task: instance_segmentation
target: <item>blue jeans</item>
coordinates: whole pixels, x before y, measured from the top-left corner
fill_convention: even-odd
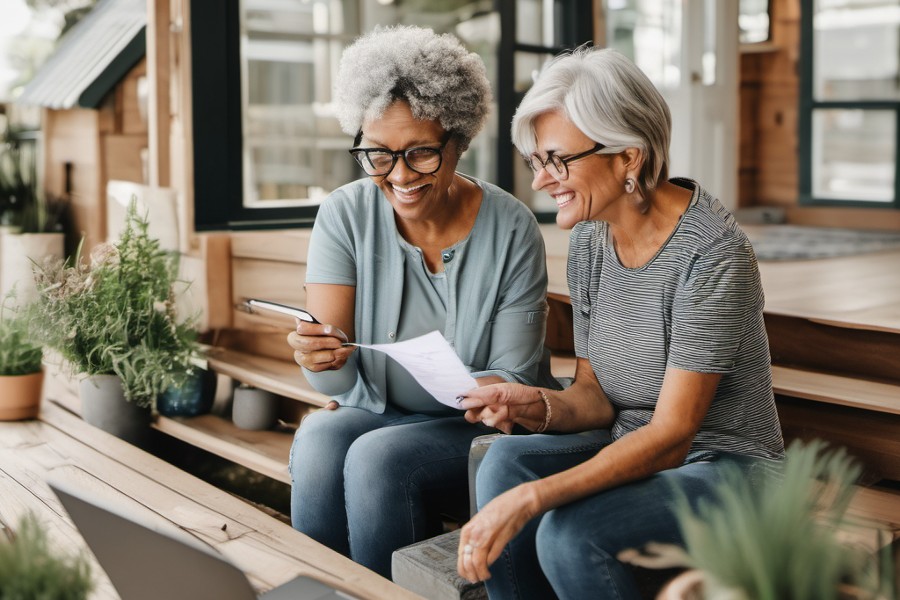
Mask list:
[[[747,457],[711,452],[694,452],[680,467],[664,471],[645,479],[595,494],[548,512],[532,520],[509,544],[491,568],[491,578],[485,583],[490,599],[631,599],[640,597],[631,569],[616,560],[617,553],[628,548],[641,548],[648,541],[678,544],[682,540],[672,508],[673,485],[677,485],[694,504],[708,493],[721,478],[724,464],[735,464],[747,470],[755,461]],[[477,473],[477,499],[479,509],[495,497],[519,484],[545,477],[572,467],[591,458],[609,442],[609,433],[596,431],[582,434],[513,436],[498,439],[490,447]]]
[[[441,518],[431,507],[436,501],[459,517],[468,517],[468,453],[472,439],[489,431],[486,427],[469,424],[461,417],[435,417],[418,414],[406,414],[388,407],[383,415],[347,406],[334,411],[322,410],[308,416],[297,431],[291,451],[290,466],[292,481],[291,515],[294,528],[380,574],[390,578],[391,555],[394,550],[441,533]]]

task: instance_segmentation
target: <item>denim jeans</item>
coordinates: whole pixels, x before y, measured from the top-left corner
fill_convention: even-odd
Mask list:
[[[468,516],[467,459],[472,439],[489,431],[486,427],[469,424],[461,417],[435,417],[418,414],[406,414],[388,407],[383,415],[347,406],[334,411],[322,410],[307,417],[298,430],[291,449],[290,466],[292,481],[291,514],[293,527],[389,579],[392,551],[441,533],[441,522],[434,510],[426,510],[426,504],[438,502],[462,518]]]
[[[532,520],[509,544],[491,568],[491,578],[485,583],[490,599],[625,599],[640,598],[631,570],[616,559],[618,552],[628,548],[641,548],[646,542],[681,543],[681,537],[672,508],[673,485],[677,485],[694,504],[708,493],[721,478],[724,464],[734,463],[748,470],[754,459],[711,452],[694,452],[680,467],[657,473],[648,478],[598,493],[550,511]],[[495,497],[519,484],[548,476],[584,462],[610,442],[606,431],[569,435],[540,435],[504,437],[494,441],[477,472],[477,499],[479,509]]]

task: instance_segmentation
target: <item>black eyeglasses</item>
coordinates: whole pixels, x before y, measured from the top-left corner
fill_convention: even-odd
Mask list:
[[[601,143],[596,143],[591,149],[565,158],[558,156],[552,151],[549,152],[546,159],[542,160],[537,153],[533,153],[529,157],[525,157],[526,164],[536,173],[542,169],[546,169],[548,173],[558,181],[563,181],[569,178],[568,164],[574,161],[592,155],[608,147]]]
[[[387,176],[392,170],[401,156],[409,170],[422,174],[432,174],[440,169],[442,162],[442,153],[450,138],[449,132],[439,147],[416,147],[395,151],[384,148],[353,148],[348,151],[368,176]]]

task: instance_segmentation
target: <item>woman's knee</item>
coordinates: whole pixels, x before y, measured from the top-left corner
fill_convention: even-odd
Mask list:
[[[360,433],[360,428],[356,422],[356,415],[349,412],[355,409],[338,409],[337,411],[323,410],[317,411],[304,418],[294,437],[289,457],[289,468],[292,480],[296,481],[299,475],[305,471],[305,466],[314,465],[317,470],[338,460],[342,465],[348,448]]]
[[[522,483],[535,479],[534,475],[522,465],[520,458],[528,449],[527,436],[506,436],[498,438],[493,442],[478,466],[476,476],[476,495],[479,509],[492,499]]]
[[[355,439],[347,452],[344,464],[344,477],[347,486],[365,490],[375,495],[382,484],[392,487],[403,484],[409,469],[410,463],[409,448],[404,448],[403,439],[397,439],[397,429],[388,427],[368,432]]]

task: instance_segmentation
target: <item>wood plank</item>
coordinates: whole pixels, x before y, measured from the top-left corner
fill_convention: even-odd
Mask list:
[[[859,379],[773,365],[772,372],[774,389],[776,394],[874,411],[900,415],[900,385],[892,385]]]
[[[304,378],[300,367],[292,362],[248,354],[234,350],[216,347],[210,350],[207,356],[209,367],[219,373],[256,387],[319,407],[324,406],[331,398],[316,391]]]
[[[52,470],[54,477],[76,478],[79,485],[92,485],[98,493],[113,495],[118,503],[127,502],[134,510],[187,532],[212,546],[249,575],[254,586],[260,591],[266,591],[300,574],[311,574],[361,598],[412,598],[416,596],[332,551],[246,503],[120,440],[91,427],[79,419],[51,405],[32,429],[25,429],[31,438],[9,442],[6,436],[0,436],[0,446],[6,454],[1,457],[5,466],[35,475],[42,482]],[[49,491],[41,482],[39,493],[55,506]]]
[[[236,303],[247,297],[255,297],[292,305],[304,306],[306,301],[305,284],[306,269],[304,264],[244,258],[232,257],[232,301]]]
[[[823,439],[832,444],[845,447],[853,455],[860,459],[867,469],[866,479],[873,482],[882,479],[900,480],[900,438],[897,434],[900,429],[900,416],[889,413],[878,412],[816,401],[776,395],[776,404],[786,443],[793,439]]]
[[[159,416],[153,427],[160,431],[281,482],[291,484],[288,468],[288,459],[293,437],[291,433],[272,431],[252,431],[239,429],[232,422],[214,415],[208,414],[190,418],[171,418]]]
[[[244,258],[306,264],[308,247],[312,229],[293,229],[272,232],[244,232],[232,234],[232,256],[236,258]]]

